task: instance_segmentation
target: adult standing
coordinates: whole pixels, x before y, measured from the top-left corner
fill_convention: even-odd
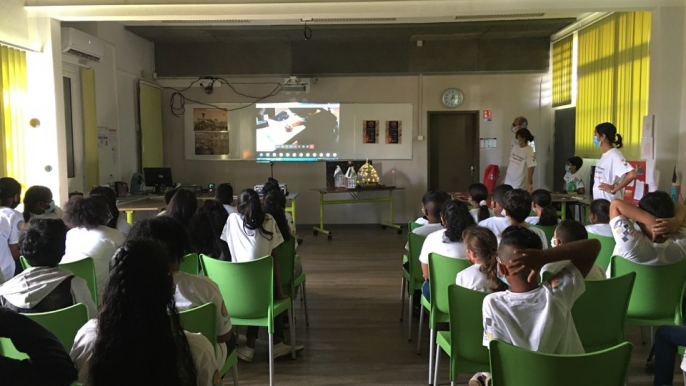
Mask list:
[[[596,165],[594,177],[593,194],[593,199],[604,199],[611,201],[614,199],[623,199],[624,193],[624,188],[632,182],[637,177],[637,173],[632,166],[628,163],[619,149],[622,147],[622,136],[618,134],[615,126],[612,123],[607,122],[596,125],[593,141],[595,146],[601,147],[603,154]]]
[[[520,128],[515,134],[517,145],[512,147],[510,159],[504,183],[511,186],[516,189],[524,189],[530,192],[534,191],[532,183],[534,170],[537,165],[534,150],[529,144],[534,141],[534,137],[527,128]]]

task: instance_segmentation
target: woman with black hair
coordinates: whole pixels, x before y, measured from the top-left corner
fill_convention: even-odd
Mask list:
[[[596,125],[593,141],[594,145],[601,148],[603,153],[600,159],[596,165],[594,178],[593,191],[593,199],[605,199],[611,202],[614,199],[623,199],[624,195],[624,188],[632,182],[638,176],[636,170],[628,163],[619,149],[623,146],[622,136],[618,134],[615,126],[612,123],[607,122]]]
[[[193,253],[203,254],[220,260],[227,261],[231,261],[231,255],[227,243],[221,239],[221,234],[228,219],[229,215],[225,209],[225,205],[218,201],[209,199],[204,201],[192,218],[188,230]]]
[[[531,205],[532,209],[536,212],[536,216],[530,216],[526,218],[525,222],[531,225],[537,225],[544,226],[557,225],[558,223],[557,211],[552,204],[552,196],[547,190],[541,189],[536,189],[531,195],[532,200]]]
[[[73,262],[89,257],[93,258],[95,266],[96,280],[99,298],[105,287],[109,274],[110,261],[117,248],[124,243],[124,235],[119,231],[106,226],[111,217],[111,213],[104,199],[95,196],[86,198],[82,197],[74,197],[66,204],[64,220],[67,226],[71,228],[67,233],[65,255],[61,263]]]
[[[166,209],[166,215],[176,219],[182,223],[184,227],[188,227],[193,216],[197,210],[198,204],[196,195],[192,191],[185,189],[179,189],[173,196]]]
[[[512,147],[512,149],[504,183],[511,186],[516,189],[519,188],[528,190],[529,192],[533,191],[533,177],[534,169],[537,165],[535,154],[533,149],[529,144],[534,141],[534,137],[527,128],[522,128],[516,131],[515,138],[518,142],[518,145]]]
[[[21,272],[21,266],[19,263],[20,250],[19,252],[19,234],[24,226],[24,222],[22,214],[15,210],[20,202],[21,186],[14,178],[4,177],[0,179],[0,284],[14,277],[15,273]]]
[[[209,386],[222,384],[218,374],[214,350],[211,343],[203,335],[186,332],[182,329],[174,298],[174,284],[163,246],[152,240],[137,239],[126,242],[113,257],[111,274],[104,293],[97,319],[92,319],[78,331],[70,355],[77,368],[79,382],[85,386],[156,385],[176,386]]]
[[[52,192],[49,188],[44,186],[35,185],[26,190],[24,195],[23,206],[23,213],[24,221],[28,223],[31,218],[62,219],[64,213],[62,209],[55,205]]]
[[[129,233],[131,229],[131,225],[126,220],[124,216],[121,216],[116,204],[116,194],[113,189],[105,186],[99,186],[91,190],[89,194],[90,197],[103,197],[107,204],[111,214],[111,218],[106,225],[111,228],[119,230],[126,237]]]

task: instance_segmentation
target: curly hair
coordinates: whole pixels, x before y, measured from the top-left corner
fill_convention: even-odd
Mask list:
[[[475,253],[479,260],[481,265],[479,269],[481,273],[485,274],[489,280],[489,287],[493,292],[507,290],[507,285],[497,278],[497,264],[498,242],[496,237],[490,229],[484,227],[474,226],[466,229],[463,233],[463,237],[465,248]]]
[[[197,210],[198,203],[196,195],[192,191],[185,189],[179,189],[173,196],[167,207],[166,215],[174,218],[181,222],[186,228],[190,223],[192,217]]]
[[[94,229],[101,225],[107,224],[110,215],[110,211],[105,200],[101,197],[87,197],[73,196],[67,203],[65,207],[64,221],[68,227],[73,228],[81,227],[88,229]]]
[[[112,217],[106,225],[111,228],[116,229],[119,216],[119,210],[116,204],[116,194],[113,189],[105,186],[99,186],[91,190],[89,194],[90,197],[102,197],[106,202],[110,211]]]
[[[461,201],[449,201],[444,204],[441,214],[444,220],[445,232],[445,237],[451,242],[462,242],[463,232],[469,227],[475,225],[475,221],[469,212],[467,205]]]
[[[227,243],[220,239],[222,231],[226,223],[229,216],[222,203],[216,200],[205,200],[192,218],[189,226],[188,231],[193,252],[206,255],[218,259],[223,255],[223,260],[230,260],[230,254]]]
[[[19,244],[20,252],[32,267],[42,266],[55,267],[58,265],[65,253],[65,246],[66,234],[68,229],[61,219],[34,219],[29,221],[19,236]]]
[[[552,205],[552,197],[550,193],[546,190],[542,189],[536,189],[531,195],[532,202],[543,209],[538,222],[538,225],[544,226],[557,225],[558,223],[557,211]]]

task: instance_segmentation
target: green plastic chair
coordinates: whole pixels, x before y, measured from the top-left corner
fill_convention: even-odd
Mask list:
[[[422,330],[425,307],[429,312],[430,339],[429,350],[429,379],[428,383],[431,384],[433,377],[434,350],[434,346],[436,338],[436,327],[437,323],[445,323],[450,321],[449,309],[448,290],[449,286],[455,284],[457,274],[472,265],[472,262],[466,259],[461,259],[453,258],[434,253],[429,253],[429,282],[431,302],[429,302],[422,294],[419,326],[417,354],[420,354]]]
[[[309,326],[309,320],[308,305],[306,292],[306,275],[304,271],[295,279],[294,284],[296,288],[300,287],[301,295],[301,300],[304,304],[305,315],[306,321],[306,326]],[[300,262],[300,256],[296,254],[295,259],[296,262]]]
[[[179,269],[182,272],[197,276],[199,273],[199,259],[197,254],[192,253],[184,256],[184,257],[180,264]]]
[[[551,245],[550,246],[551,241],[549,241],[553,238],[555,230],[557,227],[557,225],[541,226],[543,225],[530,225],[530,227],[535,228],[542,229],[545,234],[547,241],[548,246],[550,249]]]
[[[424,281],[421,265],[419,258],[423,244],[427,237],[409,232],[408,235],[408,240],[410,256],[409,261],[409,271],[404,266],[402,270],[401,291],[401,306],[400,321],[403,320],[405,293],[407,292],[409,299],[408,322],[408,341],[412,341],[412,315],[414,299],[414,292],[420,290]]]
[[[88,288],[90,291],[95,305],[98,306],[98,296],[94,263],[93,258],[87,257],[86,258],[76,261],[68,263],[63,263],[58,265],[59,268],[69,271],[75,276],[85,280]],[[23,268],[27,269],[32,267],[23,256],[20,256],[20,261]]]
[[[419,223],[413,222],[408,222],[408,233],[412,233],[414,230],[415,229],[420,227],[424,225]]]
[[[617,277],[635,272],[636,276],[627,312],[626,324],[633,325],[657,326],[664,325],[683,325],[682,301],[686,279],[686,260],[671,264],[658,266],[637,264],[619,256],[613,256],[611,262],[611,277]]]
[[[489,345],[492,382],[493,386],[525,385],[530,386],[580,386],[621,386],[625,384],[633,346],[628,341],[598,352],[575,355],[559,355],[539,353],[520,348],[498,340],[492,340]]]
[[[487,293],[468,289],[452,283],[447,289],[448,293],[450,331],[439,331],[436,340],[436,355],[433,385],[438,385],[438,372],[440,361],[440,352],[441,348],[450,358],[450,378],[452,386],[456,381],[458,374],[467,372],[472,373],[490,370],[488,349],[483,346],[483,334],[482,305]]]
[[[201,306],[179,312],[180,321],[184,330],[195,333],[200,333],[210,341],[216,349],[217,342],[216,323],[216,306],[212,303],[207,303]],[[233,376],[234,386],[238,386],[237,353],[235,348],[228,356],[220,371],[222,377],[227,373],[229,369],[233,367]]]
[[[613,254],[616,243],[613,237],[599,235],[588,233],[588,239],[596,239],[600,241],[601,245],[601,249],[599,254],[596,260],[596,264],[600,265],[606,271],[610,263],[611,258]]]
[[[295,358],[295,328],[290,299],[274,299],[273,264],[273,258],[269,256],[246,262],[231,262],[221,261],[205,255],[200,256],[203,271],[210,279],[217,283],[234,326],[260,326],[267,327],[269,335],[269,370],[270,386],[273,386],[274,364],[273,347],[274,317],[288,311],[290,323],[290,341],[292,358]]]
[[[291,298],[291,306],[294,311],[294,305],[297,293],[295,289],[299,286],[304,286],[305,278],[304,274],[299,275],[297,285],[294,276],[294,270],[296,258],[295,251],[296,238],[291,238],[290,240],[279,245],[275,250],[276,258],[278,259],[283,292]],[[309,319],[307,307],[307,303],[305,303],[305,307],[306,325],[309,325]],[[307,296],[304,293],[303,297]]]
[[[622,276],[598,281],[585,281],[586,290],[576,301],[572,308],[572,314],[578,335],[586,353],[603,350],[612,347],[625,341],[624,331],[627,311],[636,274],[632,272]]]

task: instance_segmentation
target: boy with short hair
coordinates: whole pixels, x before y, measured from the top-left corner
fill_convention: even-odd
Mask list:
[[[583,224],[577,221],[568,219],[561,222],[555,230],[551,243],[552,247],[558,247],[561,245],[576,241],[588,239],[588,234]],[[593,268],[586,277],[586,280],[601,280],[606,279],[606,274],[602,267],[598,264],[594,264]],[[562,262],[548,264],[542,268],[541,272],[546,272],[557,273],[569,263],[564,261]]]
[[[215,195],[215,199],[221,203],[224,207],[230,216],[233,213],[238,213],[236,208],[232,205],[233,203],[233,186],[229,183],[223,183],[217,186]]]
[[[441,211],[444,204],[452,199],[449,194],[443,191],[430,191],[424,196],[423,201],[422,210],[427,221],[425,225],[416,228],[411,232],[423,236],[427,236],[436,231],[443,229],[443,226],[441,222]],[[408,247],[406,244],[406,250]]]
[[[511,185],[503,184],[494,189],[493,194],[494,208],[495,216],[484,220],[478,223],[478,225],[489,229],[497,236],[501,234],[504,229],[510,226],[510,221],[504,213],[504,205],[506,193],[514,189]]]
[[[585,226],[588,233],[609,237],[613,237],[612,230],[609,224],[610,220],[609,214],[610,208],[610,202],[605,199],[595,199],[590,206],[590,219],[592,224]]]
[[[539,236],[541,240],[543,249],[548,249],[548,241],[544,231],[538,228],[531,227],[525,221],[530,213],[532,200],[530,194],[526,191],[522,189],[513,189],[505,194],[504,203],[504,207],[507,218],[509,219],[510,225],[522,226],[527,228]]]
[[[583,164],[583,160],[577,156],[573,156],[568,159],[565,168],[566,173],[563,178],[565,182],[565,192],[572,193],[585,194],[585,187],[582,179],[580,175],[579,170]]]

